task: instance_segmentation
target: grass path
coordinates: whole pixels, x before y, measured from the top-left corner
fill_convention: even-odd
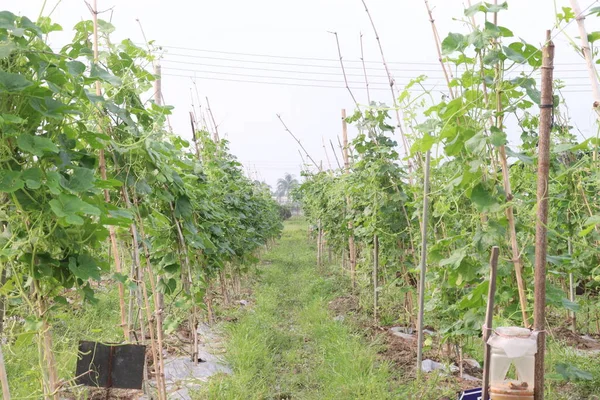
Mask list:
[[[286,223],[283,236],[275,248],[266,254],[253,293],[255,304],[240,315],[238,321],[227,326],[228,335],[227,358],[234,371],[234,375],[212,379],[205,393],[197,398],[220,399],[383,399],[391,398],[388,367],[376,361],[376,351],[341,322],[334,320],[328,312],[328,302],[343,293],[343,289],[334,278],[320,276],[315,266],[315,246],[306,241],[306,224],[301,220],[293,220]]]

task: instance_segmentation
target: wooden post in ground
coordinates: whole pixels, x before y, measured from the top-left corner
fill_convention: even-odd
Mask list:
[[[348,228],[350,232],[348,241],[350,272],[352,285],[352,289],[356,291],[356,253],[355,240],[353,232],[353,225],[352,221],[348,221]],[[341,112],[342,120],[343,142],[343,153],[345,173],[349,175],[350,171],[349,153],[348,144],[348,136],[346,118],[346,110],[342,108]],[[351,210],[351,200],[349,196],[346,196],[347,210]]]
[[[374,309],[373,313],[375,326],[378,326],[378,312],[379,300],[378,281],[379,259],[379,243],[378,236],[374,234],[373,243],[373,289]]]
[[[487,343],[492,331],[493,320],[494,300],[496,289],[496,285],[497,267],[499,255],[499,247],[495,246],[491,250],[490,265],[490,274],[488,296],[485,323],[483,329],[484,353],[483,381],[482,388],[483,400],[489,400],[489,389],[491,348]]]
[[[424,192],[423,205],[422,232],[421,255],[420,269],[419,292],[419,310],[417,324],[418,335],[417,352],[417,377],[420,378],[422,373],[423,328],[424,324],[424,300],[427,254],[427,227],[428,223],[429,193],[430,158],[430,151],[427,151],[426,156],[424,176]]]
[[[549,29],[546,33],[546,43],[543,49],[542,60],[541,94],[538,151],[537,200],[536,234],[535,241],[535,276],[534,299],[534,329],[538,332],[537,343],[537,351],[535,359],[535,379],[534,396],[535,400],[544,400],[544,374],[545,342],[546,273],[547,240],[548,202],[548,184],[550,153],[550,136],[554,106],[553,97],[553,77],[554,45],[551,38]]]

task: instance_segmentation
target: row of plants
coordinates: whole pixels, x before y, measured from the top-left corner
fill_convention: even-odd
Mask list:
[[[359,134],[348,146],[350,168],[304,174],[305,180],[295,194],[311,222],[321,228],[325,243],[350,260],[346,264],[364,308],[378,315],[376,323],[415,326],[418,313],[416,299],[423,218],[423,182],[426,153],[431,152],[430,214],[427,223],[426,324],[434,327],[448,343],[464,344],[479,336],[484,322],[491,246],[501,246],[496,303],[496,323],[531,327],[533,302],[533,265],[535,248],[537,148],[540,94],[536,80],[542,63],[542,51],[496,21],[508,7],[507,3],[498,4],[478,3],[466,9],[460,22],[469,31],[449,34],[439,45],[449,86],[440,94],[424,88],[425,76],[416,77],[399,95],[397,101],[402,117],[393,121],[385,104],[358,105],[353,115],[345,119],[357,127]],[[547,303],[551,310],[551,327],[563,326],[572,313],[587,311],[587,317],[578,320],[577,331],[600,333],[597,325],[599,305],[596,288],[600,279],[600,224],[598,136],[582,140],[571,125],[561,92],[565,84],[556,80],[550,173],[550,206]],[[560,29],[574,21],[574,14],[566,7],[556,20]],[[579,296],[573,302],[568,294],[570,273]],[[407,154],[400,157],[399,135],[410,144]],[[520,135],[519,146],[508,142],[516,133]],[[593,8],[587,14],[596,15],[599,11]]]
[[[212,293],[217,279],[222,285],[235,280],[255,262],[257,249],[281,233],[280,212],[267,187],[245,178],[240,165],[228,151],[226,140],[211,139],[210,133],[196,130],[191,143],[164,128],[171,108],[146,99],[156,77],[148,70],[155,60],[150,48],[144,49],[127,39],[115,44],[109,38],[115,27],[102,20],[81,21],[74,28],[74,40],[57,51],[48,45],[52,32],[62,30],[61,26],[42,16],[36,23],[3,10],[0,14],[0,237],[1,280],[0,291],[5,315],[23,323],[7,325],[2,334],[4,351],[13,355],[36,339],[39,351],[38,364],[33,367],[35,378],[43,383],[30,397],[56,398],[74,372],[54,361],[52,327],[55,315],[75,308],[77,302],[97,303],[95,292],[110,285],[118,285],[120,322],[125,341],[151,344],[159,398],[166,398],[161,380],[162,338],[165,331],[172,331],[186,319],[193,335],[200,320],[210,314]],[[180,308],[181,312],[163,315],[165,302]],[[17,376],[8,376],[13,391],[22,383]]]

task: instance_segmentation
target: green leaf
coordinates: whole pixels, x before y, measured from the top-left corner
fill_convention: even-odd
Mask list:
[[[490,32],[492,32],[494,37],[513,37],[514,35],[512,31],[507,28],[497,25],[494,24],[486,20],[485,25],[485,29]]]
[[[569,381],[574,380],[572,381],[583,380],[592,380],[594,376],[590,373],[582,370],[575,366],[571,364],[563,363],[557,363],[556,366],[556,370],[565,380]]]
[[[593,215],[586,219],[584,226],[596,225],[600,224],[600,215]]]
[[[496,127],[494,125],[491,129],[490,142],[495,146],[504,146],[507,142],[507,137],[506,133],[505,133]]]
[[[487,139],[483,132],[479,132],[465,142],[465,147],[470,153],[475,154],[479,154],[484,150],[487,143]]]
[[[560,153],[565,152],[571,150],[575,147],[577,146],[577,144],[567,143],[562,143],[552,147],[552,152],[555,153]]]
[[[472,189],[471,193],[470,198],[480,210],[487,209],[498,204],[497,200],[487,188],[481,183],[479,183]]]
[[[84,73],[86,69],[86,65],[81,62],[77,61],[68,61],[70,62],[66,62],[66,65],[68,70],[70,74],[74,76],[78,76]]]
[[[592,43],[600,39],[600,33],[599,31],[595,31],[593,32],[592,32],[587,35],[588,41],[590,43]]]
[[[485,4],[487,8],[487,12],[492,13],[496,13],[504,10],[508,10],[508,3],[506,2],[504,2],[500,4],[495,4],[485,3]]]
[[[72,173],[64,186],[66,188],[73,192],[84,192],[89,190],[94,187],[95,179],[94,171],[90,169],[86,168],[75,167]]]
[[[459,268],[463,260],[466,256],[466,247],[463,248],[459,249],[458,249],[453,252],[448,258],[444,259],[439,262],[439,266],[446,266],[446,265],[450,266],[454,268]]]
[[[527,61],[525,57],[524,57],[522,53],[518,52],[511,48],[506,46],[502,46],[504,53],[508,59],[521,64],[525,63]]]
[[[114,86],[120,86],[122,83],[121,79],[111,74],[106,70],[96,64],[92,64],[90,74],[90,78],[97,78],[113,85]]]
[[[78,278],[86,282],[89,278],[99,281],[100,279],[100,272],[101,270],[96,263],[94,258],[86,254],[83,254],[76,257],[70,257],[68,266],[70,271]]]
[[[0,14],[0,29],[6,29],[10,30],[14,29],[16,21],[17,21],[17,16],[11,12],[7,11],[1,11]]]
[[[22,134],[17,137],[17,145],[22,151],[30,153],[36,156],[41,157],[47,152],[54,153],[58,153],[59,151],[58,147],[49,139],[44,137],[27,134]]]
[[[510,157],[514,157],[517,158],[522,162],[525,164],[533,164],[533,159],[530,157],[522,153],[518,153],[513,151],[509,148],[507,146],[506,150],[506,154]]]
[[[20,74],[6,72],[0,70],[0,92],[16,93],[22,91],[33,84],[33,83]]]
[[[574,312],[578,312],[580,307],[578,303],[571,301],[566,298],[562,298],[562,303],[563,307],[569,310]]]
[[[559,21],[563,21],[567,23],[569,22],[576,17],[573,11],[570,7],[562,7],[563,13],[558,13],[556,14]],[[589,14],[593,13],[593,9],[591,9]]]
[[[16,48],[16,46],[11,42],[0,42],[0,60],[8,57]]]
[[[500,61],[505,59],[505,55],[499,50],[495,49],[491,49],[483,58],[483,60],[484,64],[493,66],[500,62]]]
[[[0,192],[11,193],[23,188],[24,186],[24,182],[21,178],[21,172],[17,171],[5,170],[3,168],[0,172]]]
[[[42,179],[42,173],[41,169],[37,167],[33,167],[26,170],[22,172],[22,178],[29,189],[38,189],[41,187]]]
[[[442,42],[442,52],[445,56],[454,52],[462,52],[466,47],[468,43],[467,37],[459,33],[450,33]]]
[[[415,141],[411,147],[411,153],[413,154],[419,152],[425,152],[431,149],[434,144],[435,144],[436,140],[436,138],[427,133],[425,133],[422,138],[420,138],[416,140]]]
[[[76,196],[67,194],[60,194],[57,198],[50,201],[49,203],[52,210],[59,218],[64,218],[65,222],[72,225],[83,225],[84,221],[81,215],[85,215],[100,216],[100,210],[94,206],[82,200]]]

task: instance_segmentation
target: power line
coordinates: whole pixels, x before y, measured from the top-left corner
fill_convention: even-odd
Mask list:
[[[335,83],[344,84],[344,81],[322,79],[310,78],[286,77],[276,76],[272,76],[249,74],[244,74],[227,72],[217,71],[208,71],[191,69],[179,68],[166,67],[165,70],[169,70],[182,71],[213,74],[226,75],[246,77],[256,78],[277,79],[291,80],[304,81],[324,83]],[[381,85],[389,86],[389,82],[370,82],[370,84]],[[356,84],[362,84],[363,82],[350,81],[347,83]],[[398,83],[401,84],[408,84],[408,82],[404,83]]]
[[[344,86],[333,86],[329,85],[309,84],[293,83],[283,82],[274,82],[262,81],[250,80],[232,79],[222,78],[206,77],[189,75],[169,74],[161,74],[164,76],[176,77],[183,78],[187,78],[192,80],[196,79],[207,80],[213,80],[231,82],[247,83],[264,84],[270,85],[293,86],[303,87],[324,88],[339,89],[341,88],[347,90]],[[389,91],[389,88],[369,88],[369,90],[380,91]],[[349,89],[356,90],[364,90],[367,88],[361,87],[355,87]],[[424,91],[426,90],[412,89],[410,90],[417,91]]]
[[[250,53],[227,51],[213,50],[194,48],[177,46],[161,45],[156,45],[162,48],[199,52],[221,54],[242,56],[253,57],[270,58],[296,60],[319,61],[339,63],[339,59],[325,58],[307,57],[289,56],[254,53]],[[404,61],[391,61],[387,64],[412,65],[426,65],[439,66],[438,62],[405,61]],[[361,63],[364,61],[351,59],[345,59],[344,63]],[[570,62],[572,63],[557,63],[554,65],[581,65],[581,63]],[[381,64],[381,61],[365,60],[364,63],[377,64]]]
[[[254,67],[235,65],[225,65],[213,64],[190,62],[183,62],[176,60],[163,59],[161,62],[203,66],[209,67],[226,68],[238,69],[253,70],[269,72],[295,73],[298,74],[321,75],[326,75],[341,76],[341,72],[306,71],[297,70],[271,69]],[[368,78],[375,77],[388,78],[387,75],[373,75],[369,74]],[[396,78],[404,79],[411,79],[415,77],[403,76],[396,76]],[[364,77],[364,74],[346,74],[349,76],[360,77]],[[441,73],[441,71],[432,71],[430,72]],[[438,77],[442,79],[442,76]]]
[[[219,78],[188,75],[170,74],[163,74],[163,76],[186,78],[192,80],[196,79],[205,80],[211,80],[228,82],[245,83],[287,86],[315,88],[342,89],[347,90],[345,86],[338,86],[314,84],[291,83],[287,82],[274,82],[250,80]],[[563,88],[562,93],[588,93],[592,91],[580,89],[574,90],[564,90]],[[409,90],[415,92],[435,91],[435,87],[428,90],[414,87]],[[389,88],[369,88],[369,90],[376,91],[389,91]],[[350,90],[366,90],[366,87],[351,87]],[[579,85],[583,87],[588,85]]]

